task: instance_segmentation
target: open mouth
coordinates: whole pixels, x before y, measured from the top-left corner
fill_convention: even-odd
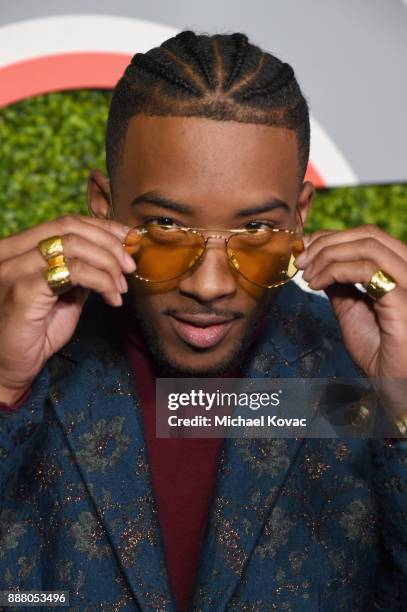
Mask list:
[[[232,326],[234,319],[222,319],[211,317],[192,317],[188,319],[175,317],[171,314],[170,320],[177,335],[187,344],[195,348],[206,349],[214,347],[222,341]]]

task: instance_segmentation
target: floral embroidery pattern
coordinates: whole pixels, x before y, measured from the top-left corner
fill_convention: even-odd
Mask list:
[[[263,559],[268,555],[274,557],[281,546],[287,544],[288,539],[288,535],[293,525],[293,523],[284,512],[282,508],[276,507],[271,514],[264,528],[263,537],[261,541],[256,549],[256,553]]]
[[[4,557],[7,550],[15,549],[18,547],[20,540],[27,530],[23,522],[19,521],[16,514],[7,509],[3,509],[0,513],[0,559]]]
[[[248,464],[258,477],[270,475],[274,477],[280,472],[287,469],[289,465],[289,460],[286,441],[282,439],[273,439],[261,438],[254,440],[243,439],[236,439],[243,461]]]
[[[348,511],[343,513],[339,520],[340,525],[344,528],[347,538],[360,542],[366,545],[372,543],[373,539],[373,529],[375,521],[375,516],[372,508],[365,504],[360,498],[351,502],[348,506]]]
[[[102,419],[93,424],[92,431],[81,434],[79,442],[82,448],[78,451],[77,456],[89,471],[99,471],[104,473],[115,465],[126,451],[130,441],[130,437],[123,433],[124,417],[116,416],[109,421]]]
[[[102,541],[106,539],[106,534],[96,519],[94,514],[84,511],[79,514],[78,521],[73,524],[70,531],[75,541],[75,548],[80,552],[85,554],[88,560],[95,558],[101,559],[111,554],[111,547]]]

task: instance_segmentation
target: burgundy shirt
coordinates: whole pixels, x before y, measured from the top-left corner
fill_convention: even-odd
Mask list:
[[[152,362],[141,349],[137,341],[126,335],[125,345],[135,377],[135,382],[139,397],[144,420],[145,434],[153,485],[157,501],[159,518],[162,531],[169,577],[179,609],[183,612],[186,608],[190,597],[197,568],[212,495],[219,452],[223,438],[157,438],[155,431],[155,374]]]

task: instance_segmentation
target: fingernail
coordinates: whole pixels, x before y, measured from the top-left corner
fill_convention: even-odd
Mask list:
[[[124,256],[123,254],[125,264],[128,271],[133,271],[136,269],[136,265],[133,258],[132,258],[128,252],[124,251]]]
[[[306,253],[303,252],[295,258],[295,266],[300,268],[304,266],[305,260],[306,262],[307,257]]]
[[[125,292],[124,293],[128,291],[128,287],[127,282],[124,276],[122,275],[121,275],[119,280],[121,291],[121,292]]]
[[[121,293],[123,289],[123,285],[120,277],[117,279],[115,279],[116,288],[119,293]]]

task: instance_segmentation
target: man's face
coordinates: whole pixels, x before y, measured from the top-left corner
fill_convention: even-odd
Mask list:
[[[297,141],[295,132],[281,128],[234,122],[222,122],[203,118],[136,116],[130,121],[113,195],[114,218],[132,227],[154,219],[158,223],[173,223],[190,227],[211,228],[228,228],[253,227],[253,222],[287,229],[300,229],[299,212],[304,222],[311,202],[313,188],[310,183],[301,184]],[[168,373],[199,376],[220,374],[234,367],[247,349],[264,312],[274,297],[276,290],[260,288],[246,281],[229,266],[223,240],[210,239],[200,265],[174,282],[149,284],[128,275],[129,292],[124,295],[124,307],[130,326],[134,323],[157,363]]]

